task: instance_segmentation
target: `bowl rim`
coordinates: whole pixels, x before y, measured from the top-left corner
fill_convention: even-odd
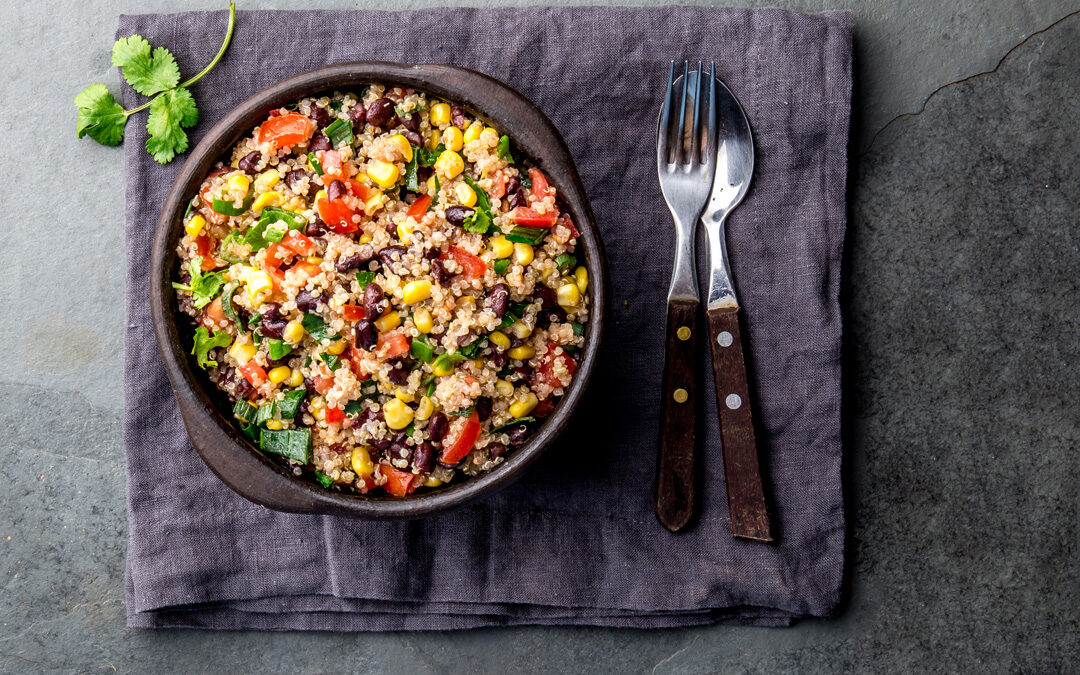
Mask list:
[[[481,72],[446,64],[408,64],[378,61],[355,61],[324,66],[282,79],[242,101],[211,127],[189,155],[168,192],[155,225],[149,278],[152,320],[157,344],[190,439],[203,462],[229,487],[248,500],[275,510],[308,513],[330,513],[371,518],[413,518],[445,511],[510,485],[562,434],[590,383],[603,339],[608,283],[603,247],[590,204],[565,141],[550,120],[534,103],[511,87]],[[271,110],[311,94],[371,83],[409,86],[465,106],[478,117],[492,121],[513,139],[518,149],[553,180],[582,237],[579,243],[589,274],[589,318],[583,354],[570,386],[553,412],[532,434],[527,442],[490,471],[437,490],[403,498],[351,495],[330,490],[294,475],[264,455],[238,431],[210,396],[206,375],[198,376],[179,337],[180,313],[171,284],[184,211],[211,167]]]

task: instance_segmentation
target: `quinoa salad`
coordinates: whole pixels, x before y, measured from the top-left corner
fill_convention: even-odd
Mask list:
[[[517,153],[511,139],[455,104],[409,88],[374,85],[307,99],[270,112],[206,177],[184,216],[175,283],[180,310],[193,317],[192,354],[214,384],[229,397],[237,426],[265,455],[294,473],[341,492],[404,497],[489,471],[520,446],[554,409],[574,377],[586,336],[588,273],[577,248],[579,233],[546,176]]]

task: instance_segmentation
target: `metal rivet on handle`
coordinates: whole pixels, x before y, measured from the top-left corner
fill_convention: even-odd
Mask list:
[[[728,408],[732,410],[736,410],[741,406],[742,402],[741,397],[737,394],[732,393],[726,397],[725,402]]]
[[[687,401],[688,397],[688,392],[682,388],[678,388],[673,392],[673,396],[674,400],[678,403],[683,403]]]
[[[718,344],[722,347],[729,347],[733,342],[733,337],[731,333],[727,331],[721,331],[717,336],[717,340]]]
[[[676,334],[679,340],[684,341],[688,340],[691,335],[691,329],[687,326],[682,326],[677,329]]]

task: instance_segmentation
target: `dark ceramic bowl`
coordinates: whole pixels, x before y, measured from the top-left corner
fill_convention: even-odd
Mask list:
[[[602,335],[607,275],[600,237],[584,189],[563,139],[548,118],[531,102],[507,85],[477,72],[447,65],[356,62],[328,66],[288,78],[248,98],[216,124],[193,150],[168,193],[157,224],[152,256],[150,284],[152,312],[157,342],[191,442],[208,467],[228,486],[248,500],[273,509],[290,512],[343,514],[372,518],[412,518],[439,512],[501,489],[513,482],[562,432],[584,393],[597,360]],[[512,137],[520,151],[551,178],[582,236],[579,242],[590,276],[588,294],[590,305],[586,344],[574,380],[552,415],[534,432],[527,444],[508,455],[507,460],[486,474],[425,493],[402,498],[349,495],[332,491],[297,477],[263,455],[234,428],[227,399],[195,364],[189,353],[192,331],[190,318],[178,310],[172,285],[177,263],[175,249],[181,233],[184,211],[212,166],[274,109],[314,93],[348,88],[372,82],[406,85],[459,103]]]

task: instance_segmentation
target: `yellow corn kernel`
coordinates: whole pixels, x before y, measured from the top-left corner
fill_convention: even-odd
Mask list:
[[[505,350],[510,347],[511,342],[507,335],[499,331],[494,331],[488,335],[490,342]]]
[[[237,341],[230,347],[229,354],[241,365],[246,365],[255,355],[257,350],[254,345],[247,341],[243,342]]]
[[[388,141],[402,156],[405,162],[411,162],[413,157],[413,151],[410,142],[401,134],[395,134],[388,137]]]
[[[366,446],[359,446],[353,450],[350,457],[352,470],[357,474],[366,476],[371,475],[374,471],[374,464],[370,457],[370,453]]]
[[[236,173],[228,179],[227,184],[230,190],[239,193],[246,195],[250,187],[250,180],[244,173]]]
[[[479,139],[484,146],[491,148],[495,148],[499,142],[500,134],[493,128],[488,127],[483,129],[479,137]]]
[[[383,411],[385,423],[390,429],[397,430],[403,429],[409,425],[413,420],[414,414],[413,410],[404,402],[397,398],[393,398],[383,405]]]
[[[371,216],[380,209],[383,208],[390,199],[381,191],[377,190],[372,193],[364,203],[363,209],[366,215]]]
[[[253,304],[260,306],[272,289],[272,281],[267,272],[260,270],[255,270],[246,276],[245,280],[250,298]]]
[[[454,364],[447,360],[436,359],[432,366],[432,371],[435,376],[441,377],[449,375],[454,371]]]
[[[281,177],[279,172],[275,169],[272,168],[265,171],[255,179],[255,188],[257,192],[266,192],[270,190],[279,182]]]
[[[574,277],[579,291],[583,294],[587,291],[588,285],[588,274],[587,269],[583,266],[578,266],[574,272]]]
[[[466,183],[460,183],[455,188],[454,193],[457,200],[460,204],[467,207],[471,207],[475,205],[477,201],[477,196],[474,190]]]
[[[332,355],[339,355],[344,352],[349,343],[344,339],[340,339],[327,346],[326,351]]]
[[[368,163],[368,174],[374,182],[384,188],[392,188],[397,182],[400,176],[400,171],[397,165],[379,160],[371,159]]]
[[[308,256],[305,261],[314,265],[319,265],[323,262],[323,258],[318,256]]]
[[[368,243],[372,241],[372,235],[365,233],[358,238],[358,243],[365,244],[363,243]]]
[[[284,208],[295,213],[302,213],[307,208],[303,200],[297,197],[293,197],[285,202],[282,206]]]
[[[575,281],[567,281],[560,286],[557,292],[557,300],[560,306],[565,307],[575,307],[580,303],[581,297],[581,293]]]
[[[314,202],[315,201],[316,205],[320,200],[328,199],[328,194],[325,189],[321,189],[316,193]]]
[[[465,143],[469,143],[479,139],[484,127],[482,123],[478,121],[475,121],[465,130],[463,139]]]
[[[401,387],[396,387],[394,395],[399,400],[406,403],[410,403],[415,401],[415,395]]]
[[[441,486],[444,482],[442,480],[432,475],[427,475],[424,479],[422,486],[432,488]]]
[[[431,296],[431,281],[420,279],[422,280],[414,280],[406,283],[403,289],[402,301],[408,305],[412,305],[427,299]]]
[[[429,333],[433,328],[433,320],[429,311],[423,307],[414,311],[413,316],[413,322],[418,331],[425,334]]]
[[[265,422],[266,428],[272,430],[281,430],[284,428],[284,424],[280,420],[274,419],[270,419]]]
[[[538,404],[538,398],[531,390],[525,397],[517,400],[510,404],[509,409],[510,414],[517,418],[526,417]]]
[[[302,371],[298,369],[292,369],[289,377],[284,383],[291,387],[300,387],[304,382],[304,377]]]
[[[374,321],[374,323],[379,332],[386,332],[398,327],[401,323],[401,317],[397,312],[391,311]]]
[[[285,365],[272,368],[268,374],[270,381],[276,384],[280,384],[289,378],[292,374],[292,369]]]
[[[294,345],[300,342],[306,332],[300,320],[293,320],[288,322],[283,331],[283,339],[287,342]]]
[[[426,192],[434,196],[437,191],[438,187],[436,183],[437,177],[433,175],[426,181]]]
[[[503,379],[497,380],[495,385],[496,391],[500,397],[507,398],[513,396],[515,388],[513,384]]]
[[[514,243],[514,261],[519,264],[525,266],[530,264],[534,258],[534,250],[531,245],[523,243]]]
[[[536,352],[535,348],[530,345],[523,345],[510,349],[507,353],[511,359],[524,361],[532,358]]]
[[[429,116],[430,124],[435,127],[450,123],[451,119],[451,108],[449,104],[441,102],[432,105],[429,111]]]
[[[509,328],[515,337],[523,340],[529,337],[534,330],[520,321],[515,321]]]
[[[501,235],[490,238],[488,244],[495,258],[499,259],[506,258],[513,254],[514,250],[514,244]]]
[[[280,193],[276,191],[269,191],[261,194],[254,200],[251,207],[253,211],[260,211],[269,206],[280,206],[282,202],[282,197]]]
[[[200,215],[195,214],[188,222],[185,226],[185,230],[188,235],[192,237],[196,237],[200,235],[206,223],[205,218]]]
[[[320,396],[314,396],[309,401],[309,410],[313,416],[318,420],[324,420],[326,411],[325,399]]]
[[[398,223],[397,229],[398,237],[404,244],[409,244],[411,241],[411,235],[415,228],[415,223],[412,218],[407,218]]]
[[[463,172],[464,168],[464,160],[457,152],[449,150],[445,150],[439,156],[434,165],[437,173],[450,180]]]
[[[422,396],[415,413],[415,419],[422,421],[427,420],[435,412],[434,404],[428,396]]]
[[[450,126],[442,134],[442,141],[447,150],[460,151],[463,147],[464,143],[464,139],[462,131],[456,127]]]

